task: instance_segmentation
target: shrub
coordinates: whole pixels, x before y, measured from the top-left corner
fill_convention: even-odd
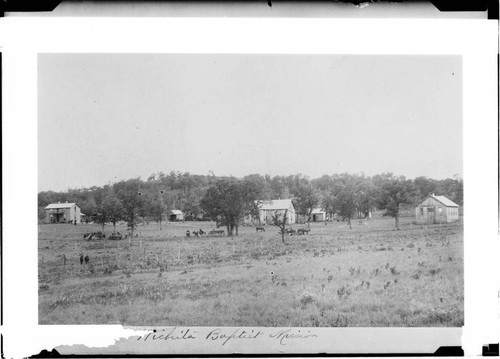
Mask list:
[[[342,285],[337,291],[337,294],[340,299],[346,299],[350,296],[352,292],[348,285],[346,286]]]
[[[419,272],[413,275],[411,275],[411,278],[418,280],[420,277],[420,270]]]
[[[304,308],[309,304],[313,302],[315,298],[314,299],[314,294],[306,291],[302,293],[299,300],[301,304],[302,308]]]
[[[433,269],[429,270],[429,273],[433,276],[437,274],[442,270],[438,268],[439,269]]]

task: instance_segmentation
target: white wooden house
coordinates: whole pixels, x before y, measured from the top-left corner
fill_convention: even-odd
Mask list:
[[[46,223],[72,223],[76,224],[81,223],[81,211],[79,205],[75,203],[58,203],[50,204],[44,208],[45,210],[45,219]]]
[[[291,199],[280,199],[278,200],[274,200],[256,201],[259,212],[256,224],[264,225],[265,224],[273,224],[273,216],[278,215],[282,216],[287,210],[286,216],[287,224],[296,223],[296,213]]]

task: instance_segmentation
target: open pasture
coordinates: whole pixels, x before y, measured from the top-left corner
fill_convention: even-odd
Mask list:
[[[300,327],[319,326],[334,327],[345,326],[368,327],[405,326],[463,326],[463,226],[459,223],[425,226],[409,224],[413,218],[401,218],[401,231],[394,230],[394,219],[383,218],[364,222],[354,221],[352,230],[344,223],[312,223],[310,234],[288,236],[284,245],[276,227],[265,226],[265,232],[256,232],[255,227],[240,227],[238,238],[218,237],[185,238],[186,229],[208,231],[215,228],[208,222],[165,223],[161,232],[157,223],[138,227],[136,238],[114,241],[108,239],[87,241],[83,239],[83,233],[101,230],[97,225],[40,225],[39,233],[39,324],[110,324],[180,326],[285,326]],[[89,264],[80,264],[80,254],[89,257]],[[106,226],[105,233],[109,236],[113,226]],[[116,231],[126,232],[125,226],[118,226]]]

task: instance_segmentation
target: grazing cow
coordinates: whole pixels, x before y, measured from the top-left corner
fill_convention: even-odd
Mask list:
[[[303,235],[307,233],[309,233],[310,229],[308,228],[299,228],[297,231],[297,232],[299,235]]]
[[[257,226],[256,228],[256,232],[260,232],[258,231],[262,232],[265,232],[265,228],[260,226]]]
[[[188,229],[186,232],[186,237],[190,238],[188,237],[190,237],[190,232]]]
[[[297,232],[295,229],[291,228],[288,228],[284,231],[287,233],[291,236]]]
[[[205,232],[201,229],[199,229],[198,232],[200,236],[206,234],[206,232]]]
[[[193,231],[193,233],[195,237],[199,237],[199,231]]]
[[[87,254],[84,258],[86,264],[90,263],[89,262],[89,257]]]
[[[86,234],[86,237],[83,237],[87,240],[90,240],[95,238],[97,239],[101,239],[105,238],[105,234],[101,232],[94,232]]]
[[[109,237],[110,240],[121,240],[123,238],[121,234],[118,232],[116,233],[112,233]]]

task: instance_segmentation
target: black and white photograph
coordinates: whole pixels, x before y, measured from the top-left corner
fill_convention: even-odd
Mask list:
[[[329,19],[74,19],[61,17],[52,20],[12,18],[0,22],[1,37],[3,80],[3,218],[2,275],[4,343],[11,357],[42,355],[123,355],[316,354],[419,354],[475,355],[494,341],[498,327],[498,265],[494,257],[498,250],[498,109],[494,26],[480,21],[349,21]]]
[[[464,321],[462,131],[462,64],[459,56],[424,56],[201,54],[40,54],[38,58],[38,98],[39,324],[102,324],[187,326],[330,327],[461,327]]]

